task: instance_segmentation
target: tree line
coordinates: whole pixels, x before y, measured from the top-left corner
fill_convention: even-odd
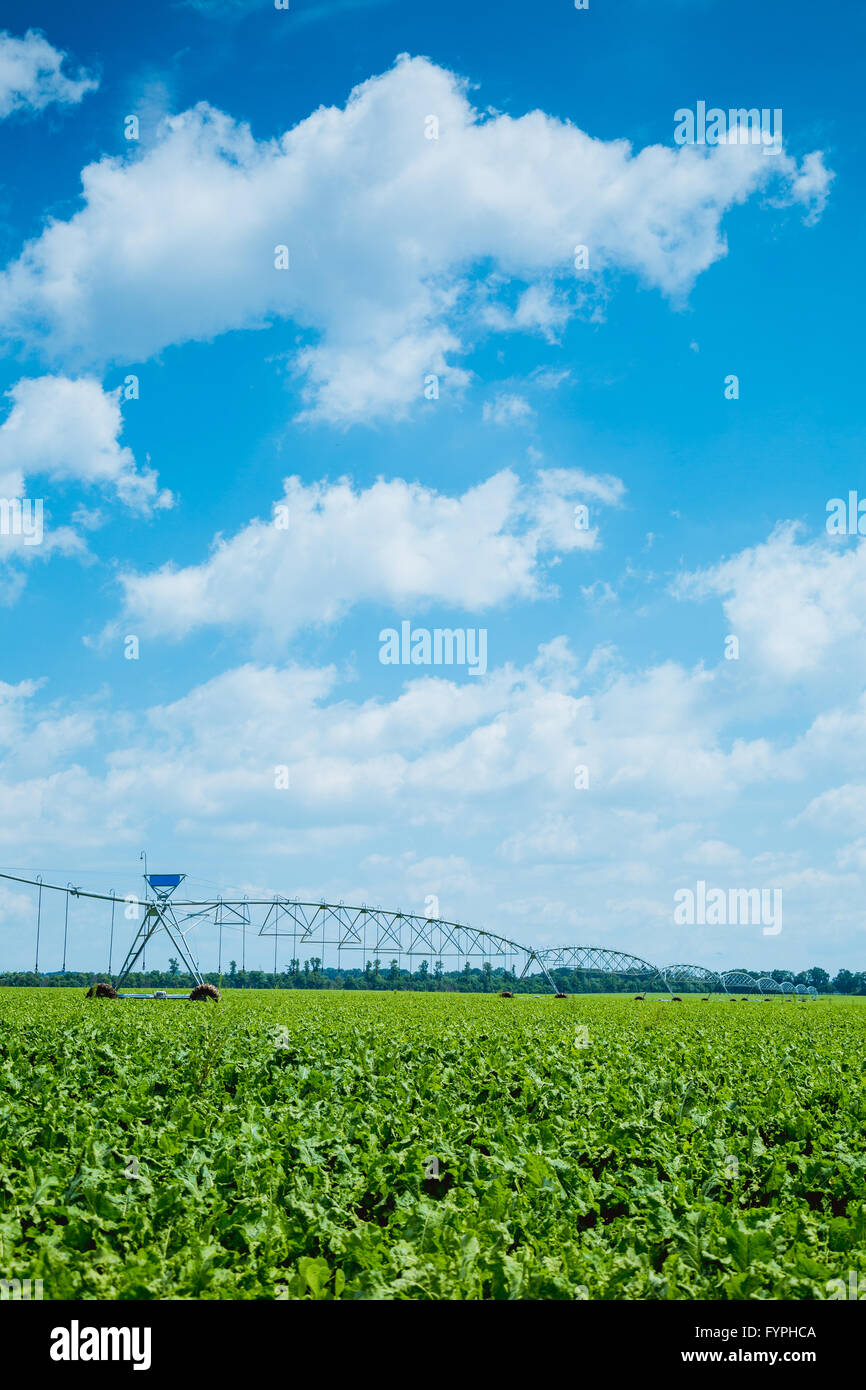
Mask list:
[[[325,968],[319,956],[303,960],[293,959],[281,971],[243,970],[232,960],[226,973],[206,972],[202,979],[226,989],[310,989],[395,990],[431,992],[497,993],[505,990],[515,993],[549,992],[548,982],[540,972],[518,979],[516,972],[484,962],[479,968],[467,963],[460,971],[445,971],[441,961],[423,961],[414,972],[404,969],[395,957],[385,966],[380,959],[368,960],[363,968]],[[661,981],[600,971],[575,971],[560,969],[549,972],[558,989],[567,994],[668,992]],[[834,977],[818,966],[800,972],[772,971],[769,976],[779,982],[791,978],[795,985],[813,986],[819,994],[866,995],[866,971],[839,970]],[[22,971],[0,972],[0,986],[89,987],[94,981],[111,981],[107,972],[55,972],[44,974]],[[126,978],[124,989],[193,989],[194,979],[180,970],[178,961],[170,957],[168,970],[137,971]],[[709,993],[706,982],[675,984],[675,993]]]

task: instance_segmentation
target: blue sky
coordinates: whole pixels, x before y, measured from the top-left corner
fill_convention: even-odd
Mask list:
[[[0,496],[43,501],[42,543],[1,534],[0,862],[95,887],[135,892],[138,857],[223,890],[371,901],[418,911],[435,894],[444,915],[537,944],[601,942],[665,963],[862,967],[866,560],[859,538],[827,536],[826,502],[865,485],[859,405],[863,205],[857,156],[863,16],[856,5],[669,3],[476,5],[217,3],[5,5],[0,49],[0,321]],[[416,627],[486,629],[489,670],[381,664],[379,632],[407,621]],[[676,146],[674,112],[697,105],[782,109],[783,152],[743,145]],[[673,894],[697,883],[782,891],[784,929],[676,923]],[[29,964],[32,930],[27,894],[0,893],[3,965]],[[105,932],[82,923],[70,964],[98,965]],[[588,506],[590,531],[575,530],[576,505]],[[589,269],[574,268],[575,245],[588,246]],[[275,269],[274,247],[286,244],[291,266]],[[287,530],[273,523],[286,486]]]

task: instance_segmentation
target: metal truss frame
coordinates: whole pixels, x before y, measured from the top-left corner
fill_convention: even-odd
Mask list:
[[[778,981],[771,977],[763,976],[758,981],[758,986],[765,995],[774,994],[780,994],[784,997],[789,995],[793,995],[795,987],[793,981],[789,979]]]
[[[792,992],[794,987],[792,981],[779,982],[768,976],[760,976],[755,973],[743,971],[729,971],[723,973],[720,977],[726,990],[735,993],[747,991],[764,994],[780,994],[784,997],[787,993]]]
[[[658,976],[672,993],[672,986],[690,985],[694,984],[704,988],[714,990],[718,988],[724,991],[725,987],[722,976],[717,972],[705,967],[689,963],[675,963],[658,970]]]
[[[265,909],[258,936],[292,938],[295,948],[309,946],[336,947],[340,956],[343,951],[359,951],[364,959],[391,951],[412,962],[414,958],[437,960],[452,958],[468,963],[476,957],[484,961],[500,959],[507,969],[516,969],[516,963],[523,962],[518,978],[524,978],[533,964],[537,964],[554,993],[558,990],[541,952],[495,933],[448,920],[374,907],[274,898],[270,900],[248,900],[246,905],[251,909],[259,907]]]
[[[641,958],[617,950],[595,946],[561,946],[544,949],[535,953],[536,958],[551,969],[566,969],[579,971],[613,973],[655,977],[659,969]]]
[[[171,894],[184,875],[150,876],[155,879],[177,879],[172,887],[150,886],[151,895],[137,901],[145,913],[115,982],[121,986],[154,934],[163,929],[196,982],[202,984],[202,975],[185,939],[189,931],[202,922],[264,937],[273,937],[276,963],[277,938],[291,938],[295,947],[336,947],[339,968],[343,952],[359,952],[364,960],[390,951],[412,964],[414,958],[501,961],[512,974],[522,962],[518,979],[524,978],[535,964],[554,993],[560,992],[550,971],[567,970],[631,975],[646,986],[660,979],[671,994],[673,985],[690,983],[729,992],[745,990],[813,1000],[819,997],[816,988],[743,971],[716,972],[700,965],[677,963],[660,968],[633,954],[598,946],[559,946],[536,949],[489,931],[444,919],[362,905],[304,901],[277,896],[261,899],[172,900]],[[83,898],[126,905],[135,900],[3,873],[0,878],[39,889],[55,891]]]
[[[172,900],[173,888],[150,888],[151,896],[136,900],[0,873],[0,878],[74,896],[125,906],[135,900],[145,912],[115,983],[121,985],[153,936],[164,929],[195,982],[202,983],[202,977],[185,938],[194,927],[208,921],[221,930],[225,927],[274,938],[276,967],[277,938],[292,938],[294,948],[336,947],[339,967],[343,952],[359,951],[365,959],[389,952],[410,959],[439,959],[498,961],[522,980],[535,963],[554,994],[559,991],[544,961],[535,949],[495,933],[448,920],[363,905],[302,901],[276,896],[264,899]]]

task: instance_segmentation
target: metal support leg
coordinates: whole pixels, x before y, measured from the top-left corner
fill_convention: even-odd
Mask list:
[[[534,951],[528,952],[524,966],[519,978],[523,979],[526,975],[533,960],[539,966],[544,976],[551,987],[555,995],[560,992],[548,971],[547,967]]]
[[[119,989],[122,985],[149,941],[161,927],[165,929],[169,938],[181,957],[187,969],[197,984],[203,983],[200,973],[186,945],[185,940],[176,923],[170,923],[169,911],[155,904],[149,904],[142,922],[127,955],[115,984],[115,989]],[[177,936],[172,929],[172,924],[177,930]]]

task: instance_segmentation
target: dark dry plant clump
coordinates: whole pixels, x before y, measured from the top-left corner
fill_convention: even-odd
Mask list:
[[[220,998],[220,992],[217,987],[209,983],[204,983],[195,987],[190,993],[189,998],[192,1001],[213,1000],[211,1001],[218,1002]]]
[[[101,998],[114,999],[118,998],[117,992],[109,983],[99,982],[87,989],[86,998]]]

